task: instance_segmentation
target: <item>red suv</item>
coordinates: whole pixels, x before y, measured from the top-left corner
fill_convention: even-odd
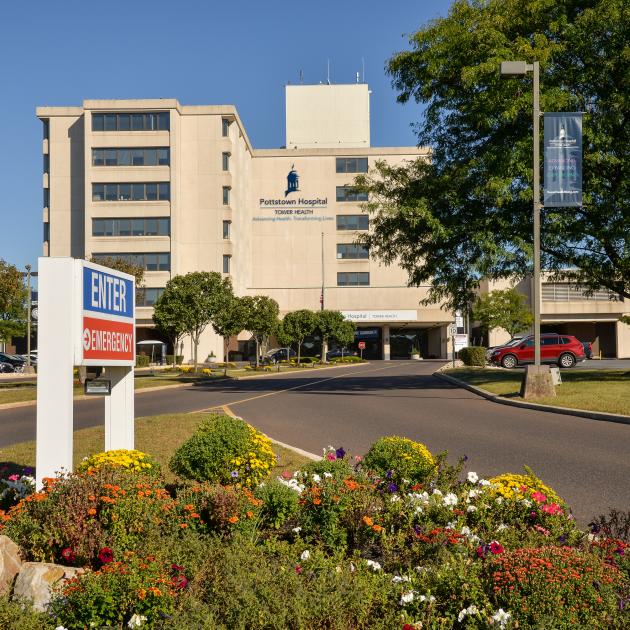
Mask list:
[[[586,357],[582,343],[572,335],[541,334],[541,363],[555,363],[560,367],[569,368],[575,366],[577,362],[584,361]],[[498,364],[505,368],[513,368],[521,364],[534,363],[534,336],[531,335],[522,339],[521,343],[508,347],[500,347],[495,349],[490,356],[490,363]]]

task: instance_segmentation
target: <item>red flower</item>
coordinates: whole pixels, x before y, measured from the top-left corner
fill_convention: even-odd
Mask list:
[[[67,562],[72,563],[74,562],[76,558],[75,554],[71,548],[64,548],[61,552],[61,557]]]
[[[102,548],[98,554],[98,558],[102,564],[107,564],[112,562],[114,557],[112,549],[108,548]]]
[[[496,541],[492,541],[490,544],[490,549],[491,553],[495,555],[500,554],[504,552],[504,549],[501,544]]]
[[[184,574],[179,574],[174,576],[171,581],[173,585],[176,589],[181,590],[187,587],[189,581]]]
[[[485,555],[485,551],[483,546],[478,546],[478,549],[477,547],[476,551],[478,557],[483,558]]]
[[[302,573],[302,567],[300,565],[296,565],[295,570],[296,574],[298,574],[298,575]]]

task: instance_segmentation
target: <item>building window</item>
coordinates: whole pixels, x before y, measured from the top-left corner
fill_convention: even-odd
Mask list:
[[[43,204],[45,208],[49,207],[49,189],[44,187],[43,192]]]
[[[223,205],[229,205],[230,203],[230,187],[226,186],[224,186],[222,190],[223,196]]]
[[[153,307],[157,300],[164,292],[164,288],[145,288],[143,287],[137,291],[136,300],[136,306],[143,307]]]
[[[223,273],[228,274],[230,273],[231,260],[231,256],[229,255],[223,255]]]
[[[49,119],[44,119],[43,121],[42,119],[43,129],[43,139],[45,140],[49,139],[49,131],[50,127],[49,123]]]
[[[336,219],[337,223],[337,230],[341,231],[344,230],[349,230],[356,231],[369,229],[369,217],[365,213],[360,215],[337,215]]]
[[[348,202],[367,201],[368,197],[367,193],[359,190],[352,186],[336,186],[336,201],[341,202]]]
[[[111,219],[99,218],[92,219],[92,236],[98,237],[125,236],[170,236],[170,218],[115,218]]]
[[[152,182],[150,183],[96,183],[92,184],[92,201],[96,202],[105,201],[157,201],[170,200],[170,182]]]
[[[47,243],[50,239],[50,224],[48,223],[44,223],[43,226],[43,241]]]
[[[570,302],[579,301],[616,301],[618,297],[606,289],[601,289],[594,291],[591,295],[587,295],[587,289],[580,285],[566,282],[562,283],[542,282],[542,301]]]
[[[357,158],[336,158],[336,173],[364,173],[368,171],[368,157],[359,157]]]
[[[97,263],[99,259],[111,258],[121,259],[131,263],[142,267],[147,271],[170,271],[170,253],[94,253],[93,257]]]
[[[226,118],[222,118],[222,137],[229,137],[229,132],[230,120]]]
[[[129,114],[122,113],[92,114],[92,131],[137,131],[170,130],[170,116],[169,112],[145,112]]]
[[[228,152],[223,152],[222,155],[222,170],[225,171],[229,171],[230,153]]]
[[[337,286],[369,286],[369,272],[337,272]]]
[[[43,157],[43,172],[45,173],[49,173],[49,165],[50,163],[49,158],[49,154],[44,154]]]
[[[167,147],[156,147],[152,148],[92,148],[92,166],[150,166],[163,165],[168,166],[170,163],[170,149]]]
[[[231,221],[227,220],[223,220],[223,239],[230,239],[230,237]]]
[[[352,243],[350,244],[337,244],[337,259],[369,259],[369,254],[368,249],[362,245]]]

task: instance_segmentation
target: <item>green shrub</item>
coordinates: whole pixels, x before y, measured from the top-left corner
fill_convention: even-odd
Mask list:
[[[433,476],[436,470],[435,460],[427,448],[422,444],[403,437],[392,436],[379,439],[371,446],[363,461],[363,467],[376,473],[382,477],[398,482],[405,479],[413,483],[423,483]]]
[[[330,359],[328,363],[361,363],[366,361],[360,357],[352,355],[341,357],[335,357]]]
[[[262,501],[262,505],[260,515],[260,522],[261,526],[276,529],[280,528],[283,524],[297,512],[299,504],[299,497],[297,493],[285,485],[277,481],[273,481],[269,483],[261,486],[255,491],[255,497]]]
[[[202,421],[195,434],[177,449],[170,462],[170,468],[177,475],[198,481],[208,481],[212,483],[237,484],[253,488],[268,476],[275,462],[275,457],[269,439],[242,420],[224,415],[213,414]]]
[[[330,473],[336,480],[341,480],[353,474],[354,471],[351,465],[346,458],[339,458],[332,460],[330,460],[325,457],[320,460],[310,462],[301,467],[301,471],[310,475],[316,474],[323,477],[325,473]]]
[[[463,361],[466,366],[477,366],[484,367],[486,364],[486,348],[478,346],[469,346],[471,347],[462,348],[458,353],[458,358]]]
[[[136,366],[137,368],[148,367],[150,362],[150,358],[146,355],[137,355],[136,358]]]
[[[54,628],[50,621],[50,615],[34,611],[29,602],[10,600],[7,594],[0,596],[0,628],[8,630],[12,629],[27,630],[41,630]]]
[[[174,358],[174,355],[166,355],[165,357],[167,365],[173,365],[173,359],[175,358],[175,361],[176,365],[180,365],[183,363],[183,359],[184,359],[183,355],[178,355]]]

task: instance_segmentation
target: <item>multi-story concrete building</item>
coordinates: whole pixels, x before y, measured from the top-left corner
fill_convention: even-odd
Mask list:
[[[366,356],[374,358],[406,358],[417,344],[425,357],[448,357],[447,326],[455,316],[437,306],[420,306],[428,289],[407,287],[407,274],[397,266],[387,267],[369,258],[367,250],[355,244],[356,235],[369,228],[369,217],[360,210],[364,197],[352,187],[354,178],[381,159],[395,164],[428,156],[426,149],[411,147],[377,148],[370,145],[369,89],[366,84],[286,86],[286,148],[255,150],[233,105],[185,106],[174,100],[85,100],[82,107],[40,107],[36,111],[44,126],[44,255],[86,257],[123,256],[145,266],[145,289],[137,310],[138,340],[156,339],[151,317],[153,304],[171,276],[199,270],[216,271],[230,275],[237,295],[265,294],[277,300],[282,314],[300,308],[341,310],[359,326],[357,338],[366,342]],[[562,324],[564,332],[573,333],[574,325],[594,323],[595,329],[580,327],[581,335],[607,337],[600,345],[609,355],[630,356],[630,328],[612,320],[624,311],[624,302],[581,305],[563,298],[560,306],[545,302],[547,324]],[[199,356],[222,355],[222,342],[208,327],[201,341]],[[232,348],[244,350],[246,334]],[[185,343],[184,354],[190,357],[190,347]]]
[[[144,298],[138,305],[138,340],[153,338],[151,306],[171,276],[198,270],[218,271],[230,275],[237,295],[266,294],[277,300],[282,314],[300,308],[341,310],[360,327],[358,338],[366,342],[366,356],[389,358],[408,356],[413,343],[419,344],[425,356],[447,356],[446,326],[454,317],[438,307],[420,307],[427,288],[408,288],[406,274],[398,267],[386,267],[369,258],[366,250],[354,243],[357,233],[369,229],[369,217],[360,210],[364,197],[352,188],[353,179],[380,159],[395,163],[427,155],[426,150],[413,147],[375,148],[370,146],[369,90],[366,84],[286,86],[286,148],[254,150],[234,106],[183,106],[175,100],[85,100],[82,107],[40,107],[36,114],[44,123],[44,255],[81,257],[122,256],[140,263],[146,268]],[[208,327],[201,342],[200,356],[221,355],[222,342]]]

